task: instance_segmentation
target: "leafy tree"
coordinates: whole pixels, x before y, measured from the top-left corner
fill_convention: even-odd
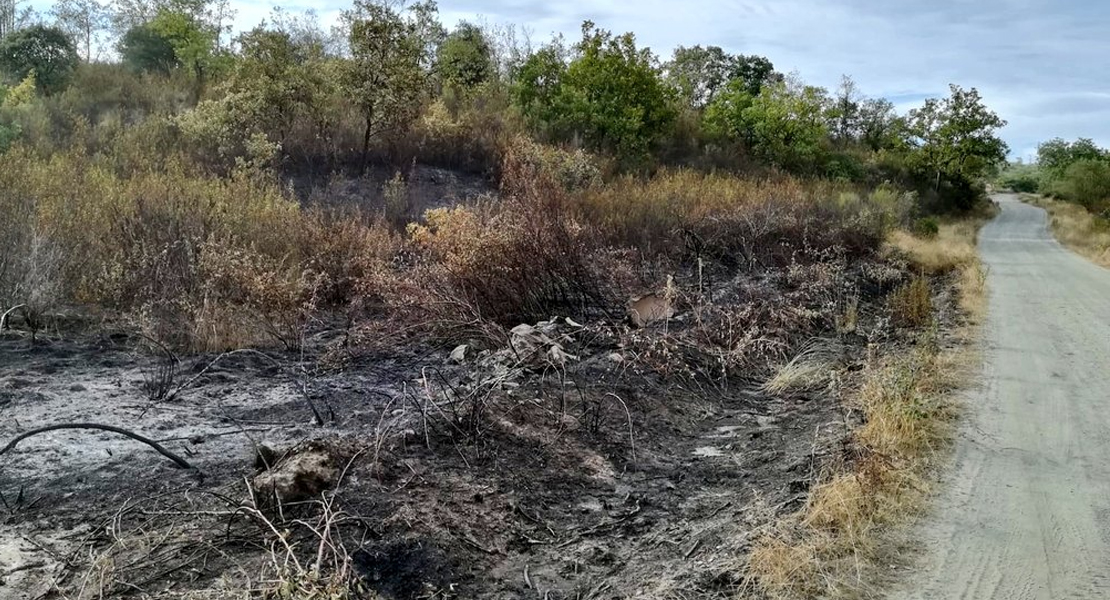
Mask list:
[[[18,31],[0,40],[0,71],[15,81],[21,81],[33,73],[39,89],[48,95],[63,90],[72,78],[80,60],[72,40],[61,29],[39,25]]]
[[[715,96],[714,101],[706,107],[703,122],[704,131],[712,138],[721,140],[750,142],[751,137],[744,111],[751,107],[754,99],[746,82],[740,79],[734,79],[728,83],[724,90]]]
[[[667,79],[678,91],[683,101],[689,106],[700,109],[710,105],[717,94],[729,83],[735,69],[735,58],[716,46],[677,47],[672,58],[666,65]]]
[[[35,78],[32,73],[20,83],[10,89],[0,85],[0,153],[7,151],[14,141],[18,139],[22,131],[19,122],[12,118],[13,114],[32,102],[35,96],[36,86]]]
[[[743,81],[748,92],[753,96],[759,95],[765,85],[784,82],[784,77],[780,74],[775,72],[772,62],[765,57],[753,55],[739,55],[734,58],[732,71],[730,79]]]
[[[136,71],[157,73],[167,75],[180,65],[172,42],[152,27],[144,24],[128,29],[119,42],[118,49],[123,63]]]
[[[169,42],[173,49],[177,63],[190,71],[202,83],[212,57],[217,33],[199,19],[187,13],[164,10],[158,13],[148,25],[153,31]]]
[[[343,15],[347,26],[350,57],[343,75],[343,86],[358,108],[364,121],[363,156],[365,163],[373,137],[407,129],[418,116],[430,83],[425,68],[430,59],[427,33],[435,28],[425,22],[434,15],[426,5],[413,5],[404,15],[386,4],[369,0],[356,0],[354,8]]]
[[[844,75],[828,110],[828,116],[830,133],[834,142],[841,147],[845,146],[858,140],[861,136],[861,111],[862,95],[854,81],[851,77]]]
[[[1082,138],[1070,143],[1060,138],[1056,138],[1038,145],[1038,163],[1052,178],[1061,178],[1072,164],[1082,160],[1099,160],[1108,158],[1107,152],[1099,147],[1090,139]]]
[[[822,153],[828,134],[825,117],[828,102],[823,89],[804,85],[796,81],[779,81],[764,85],[758,95],[751,96],[747,82],[735,78],[706,110],[704,124],[707,133],[719,139],[747,144],[753,154],[775,165],[790,169],[802,169],[812,166]]]
[[[79,41],[83,51],[83,57],[86,62],[91,62],[94,57],[94,48],[98,48],[102,34],[110,23],[110,16],[107,5],[96,0],[58,0],[51,10],[56,26],[64,31],[74,39]]]
[[[748,133],[752,152],[775,165],[790,169],[803,169],[812,165],[820,158],[828,132],[825,121],[827,98],[824,89],[793,82],[777,82],[764,86],[759,95],[754,97],[751,106],[743,111],[743,121]]]
[[[463,21],[444,41],[437,52],[437,71],[442,81],[448,85],[470,88],[490,80],[493,74],[492,52],[490,44],[482,30],[476,26]]]
[[[892,102],[885,99],[865,99],[859,104],[858,115],[858,126],[859,140],[864,146],[873,151],[888,150],[897,148],[902,145],[902,135],[905,129],[903,118],[898,115]]]
[[[923,172],[934,178],[934,190],[943,179],[965,185],[985,176],[1006,158],[1008,147],[995,133],[1007,123],[984,105],[977,89],[965,90],[958,86],[950,85],[951,96],[945,99],[929,99],[922,108],[911,111],[908,117],[907,132],[913,149],[912,160]]]
[[[551,131],[561,118],[562,108],[559,104],[563,82],[567,69],[566,50],[558,38],[530,55],[521,65],[518,70],[512,92],[514,102],[537,128],[547,127]]]
[[[617,36],[597,28],[588,20],[582,27],[583,38],[575,47],[575,55],[569,65],[563,66],[558,46],[550,46],[532,56],[521,69],[514,95],[517,104],[535,126],[563,139],[583,141],[592,148],[613,152],[631,162],[643,161],[653,147],[672,129],[676,115],[673,106],[674,93],[662,80],[655,58],[648,49],[637,49],[632,33]]]
[[[259,28],[239,36],[240,58],[227,83],[228,92],[239,97],[237,106],[245,108],[250,114],[239,120],[250,120],[254,128],[265,133],[278,144],[282,144],[292,129],[296,117],[312,107],[317,94],[328,87],[316,54],[318,49],[313,43],[306,47],[296,44],[289,33]]]
[[[687,105],[701,110],[712,103],[718,93],[735,81],[751,96],[758,95],[764,84],[779,79],[774,72],[773,64],[767,58],[759,56],[731,55],[716,46],[679,47],[675,50],[672,60],[666,64],[667,79],[676,88]]]

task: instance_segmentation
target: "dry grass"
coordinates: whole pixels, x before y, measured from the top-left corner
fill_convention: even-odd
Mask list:
[[[963,346],[942,350],[938,341],[928,280],[923,275],[903,287],[893,309],[897,311],[900,302],[912,302],[915,325],[928,325],[920,330],[912,351],[893,353],[868,361],[858,390],[847,403],[864,414],[864,425],[853,434],[857,456],[845,471],[831,473],[813,489],[804,508],[780,521],[769,534],[757,541],[749,557],[748,574],[754,585],[769,597],[779,599],[881,597],[881,590],[871,589],[869,582],[881,580],[877,573],[891,563],[889,529],[920,510],[927,498],[929,473],[947,445],[955,409],[952,393],[966,378],[975,361],[973,353]],[[985,277],[974,250],[977,222],[944,224],[934,239],[921,239],[899,232],[893,235],[890,243],[924,273],[939,275],[955,273],[960,305],[972,328],[985,309]],[[805,370],[787,365],[787,375]]]
[[[816,389],[828,384],[837,360],[836,348],[829,343],[812,343],[791,360],[776,371],[775,375],[762,386],[763,391],[773,395],[780,396],[792,392]]]
[[[1026,201],[1047,210],[1050,216],[1051,227],[1056,238],[1065,246],[1101,266],[1110,267],[1110,221],[1097,217],[1080,205],[1038,196],[1024,195]]]
[[[979,260],[976,248],[978,231],[987,219],[983,217],[950,222],[941,224],[937,235],[931,238],[920,238],[900,229],[892,232],[888,241],[889,247],[905,256],[917,270],[926,275],[943,275],[956,272],[958,277],[959,305],[964,314],[973,322],[980,320],[986,312],[986,270]]]

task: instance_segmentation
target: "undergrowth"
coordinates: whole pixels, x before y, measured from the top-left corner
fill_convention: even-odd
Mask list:
[[[890,244],[921,273],[890,295],[891,317],[916,331],[909,351],[871,351],[857,390],[847,401],[849,407],[862,413],[862,425],[852,436],[853,457],[842,467],[825,474],[820,483],[813,488],[803,509],[782,519],[754,545],[747,568],[751,583],[771,598],[777,599],[874,597],[881,592],[870,587],[875,572],[890,563],[891,527],[906,522],[927,501],[929,475],[948,446],[952,421],[958,409],[952,395],[967,376],[975,357],[966,343],[941,347],[930,275],[953,278],[966,328],[956,333],[967,337],[985,309],[985,273],[974,252],[976,222],[941,223],[935,236],[920,238],[904,232],[893,232]]]
[[[1023,197],[1031,203],[1047,210],[1049,214],[1051,228],[1057,239],[1065,246],[1101,266],[1110,267],[1110,221],[1094,214],[1079,204],[1037,196],[1027,195]]]

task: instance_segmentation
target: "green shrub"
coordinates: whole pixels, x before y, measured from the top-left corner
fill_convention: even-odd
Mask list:
[[[1089,209],[1099,209],[1110,197],[1110,162],[1100,159],[1083,159],[1074,163],[1065,170],[1063,178],[1054,184],[1053,190],[1064,199],[1080,204]]]
[[[1002,187],[1020,193],[1036,193],[1040,190],[1043,177],[1040,169],[1035,165],[1011,164],[998,176],[998,184]]]
[[[939,233],[940,225],[936,217],[929,216],[916,219],[913,224],[912,229],[913,234],[924,239],[931,239],[936,238]]]

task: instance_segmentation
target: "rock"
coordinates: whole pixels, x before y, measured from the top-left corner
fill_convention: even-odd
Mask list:
[[[454,363],[461,364],[465,362],[467,352],[469,347],[466,343],[458,346],[450,353],[449,360]]]
[[[300,444],[280,454],[264,446],[259,448],[256,464],[261,463],[270,467],[253,477],[250,483],[256,502],[267,509],[277,503],[288,503],[316,498],[324,491],[333,487],[339,479],[342,457],[336,446],[325,441],[315,440]]]

